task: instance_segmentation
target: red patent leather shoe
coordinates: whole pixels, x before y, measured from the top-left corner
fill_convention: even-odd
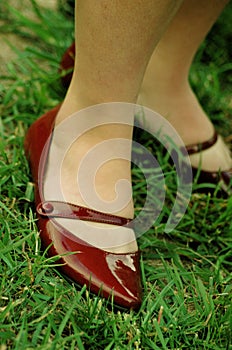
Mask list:
[[[43,248],[49,247],[48,253],[51,256],[61,255],[59,262],[63,264],[60,268],[62,273],[79,285],[87,285],[92,293],[108,298],[113,298],[115,304],[124,308],[138,308],[141,303],[141,284],[140,271],[139,252],[120,254],[111,253],[95,247],[80,239],[74,235],[56,221],[57,218],[70,218],[70,220],[80,220],[91,221],[110,224],[120,226],[129,226],[132,219],[129,219],[100,212],[83,207],[63,202],[53,201],[45,201],[39,187],[43,182],[49,148],[54,125],[54,121],[60,106],[58,106],[47,113],[34,122],[28,131],[25,140],[25,152],[30,164],[32,175],[35,185],[35,199],[38,222]]]
[[[221,171],[208,171],[202,170],[192,166],[192,168],[193,176],[197,176],[197,182],[203,184],[203,183],[207,184],[208,183],[217,185],[218,183],[220,186],[220,188],[224,194],[228,195],[231,194],[232,176],[232,168],[227,170]],[[196,144],[192,144],[185,147],[189,155],[200,153],[200,152],[208,149],[214,145],[215,145],[218,139],[218,135],[216,131],[215,130],[213,137],[206,141],[201,143]]]

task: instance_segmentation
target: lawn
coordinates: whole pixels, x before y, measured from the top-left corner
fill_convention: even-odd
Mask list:
[[[14,41],[9,39],[8,44],[15,55],[0,70],[0,230],[1,237],[0,246],[0,350],[11,349],[25,350],[34,349],[42,350],[51,349],[105,349],[141,349],[232,350],[232,198],[218,197],[218,187],[212,188],[211,193],[202,193],[197,183],[193,185],[193,191],[187,211],[178,226],[171,233],[164,233],[165,224],[171,210],[175,191],[173,184],[173,170],[159,147],[155,148],[146,134],[143,141],[156,155],[166,176],[166,205],[154,225],[138,241],[142,253],[141,263],[144,291],[143,302],[139,311],[125,311],[116,309],[112,303],[90,294],[87,288],[78,289],[63,278],[55,269],[56,259],[50,259],[41,249],[40,241],[33,204],[33,185],[23,148],[24,135],[28,127],[36,118],[62,101],[65,92],[61,84],[58,69],[61,55],[73,40],[73,18],[64,8],[64,1],[59,1],[60,6],[56,11],[39,5],[36,0],[22,0],[26,9],[25,14],[5,2],[1,4],[0,21],[1,40],[14,37]],[[190,81],[203,106],[219,131],[230,141],[232,106],[232,50],[231,43],[232,3],[230,3],[198,51],[190,75]],[[146,193],[146,184],[140,170],[134,167],[133,174],[135,206],[139,209]],[[23,49],[17,49],[17,40],[23,43]]]

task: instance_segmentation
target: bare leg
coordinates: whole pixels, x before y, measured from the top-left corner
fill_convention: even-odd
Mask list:
[[[106,0],[101,0],[96,2],[89,0],[76,0],[76,48],[75,67],[72,81],[58,119],[61,120],[63,115],[97,103],[117,101],[136,102],[138,93],[148,61],[163,32],[179,7],[181,0],[167,0],[163,1],[155,0],[136,0],[131,4],[127,4],[122,0],[115,0],[110,2]]]
[[[77,0],[76,5],[76,50],[75,67],[73,77],[65,99],[57,118],[57,125],[72,114],[86,107],[100,103],[117,101],[136,102],[139,90],[147,64],[154,49],[165,29],[182,1],[178,0],[135,0],[129,3],[122,0],[100,0],[96,1],[88,0]],[[62,167],[62,188],[68,202],[89,206],[80,195],[80,190],[77,185],[76,181],[79,164],[91,148],[101,141],[106,141],[113,138],[123,138],[131,140],[132,134],[132,127],[128,126],[123,127],[104,125],[84,134],[73,144],[68,153]],[[107,201],[111,201],[115,196],[115,185],[118,180],[125,179],[131,184],[130,162],[123,159],[116,159],[105,163],[101,168],[95,180],[96,189],[100,197]],[[133,217],[133,204],[132,200],[119,212],[114,213],[127,217]],[[48,193],[55,175],[50,170],[47,175],[47,185]],[[59,150],[61,140],[54,138],[53,143]],[[52,169],[52,162],[56,160],[55,152],[50,158],[50,169]],[[128,159],[128,150],[125,150],[126,159]],[[127,247],[128,250],[137,248],[133,247]]]
[[[138,102],[149,107],[160,113],[167,118],[180,134],[185,144],[191,144],[207,140],[213,135],[213,126],[198,102],[190,87],[188,79],[189,70],[194,56],[199,46],[225,6],[229,0],[216,0],[212,1],[204,0],[185,0],[157,46],[153,54],[146,71]],[[219,167],[226,169],[230,168],[231,161],[227,153],[222,145],[217,145],[221,148],[218,152],[218,158],[209,156],[206,160],[205,167],[209,170],[215,170]],[[211,152],[215,153],[214,148]],[[212,161],[208,158],[214,158]]]

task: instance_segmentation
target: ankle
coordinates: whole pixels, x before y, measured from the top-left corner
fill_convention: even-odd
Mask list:
[[[186,145],[206,141],[214,134],[214,128],[208,117],[202,108],[198,101],[189,84],[188,83],[174,90],[173,86],[167,87],[163,84],[162,88],[158,87],[154,84],[153,89],[148,90],[146,86],[141,92],[139,99],[139,103],[159,113],[170,122],[179,134],[183,141]]]

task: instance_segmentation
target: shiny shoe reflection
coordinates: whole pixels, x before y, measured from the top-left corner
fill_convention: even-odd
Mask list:
[[[25,139],[25,152],[30,164],[33,179],[35,183],[35,200],[37,211],[38,223],[42,244],[45,249],[49,247],[48,252],[50,256],[61,256],[59,260],[62,265],[60,268],[62,272],[80,286],[87,285],[92,293],[99,294],[107,299],[113,297],[114,303],[125,308],[138,308],[141,303],[141,283],[139,253],[138,251],[124,254],[116,253],[112,253],[95,247],[74,235],[58,222],[58,218],[90,222],[97,222],[124,228],[123,226],[129,227],[132,220],[109,214],[100,212],[83,207],[64,202],[52,201],[45,201],[39,187],[43,183],[50,143],[54,126],[55,118],[59,109],[59,106],[44,115],[35,122],[29,129]]]

